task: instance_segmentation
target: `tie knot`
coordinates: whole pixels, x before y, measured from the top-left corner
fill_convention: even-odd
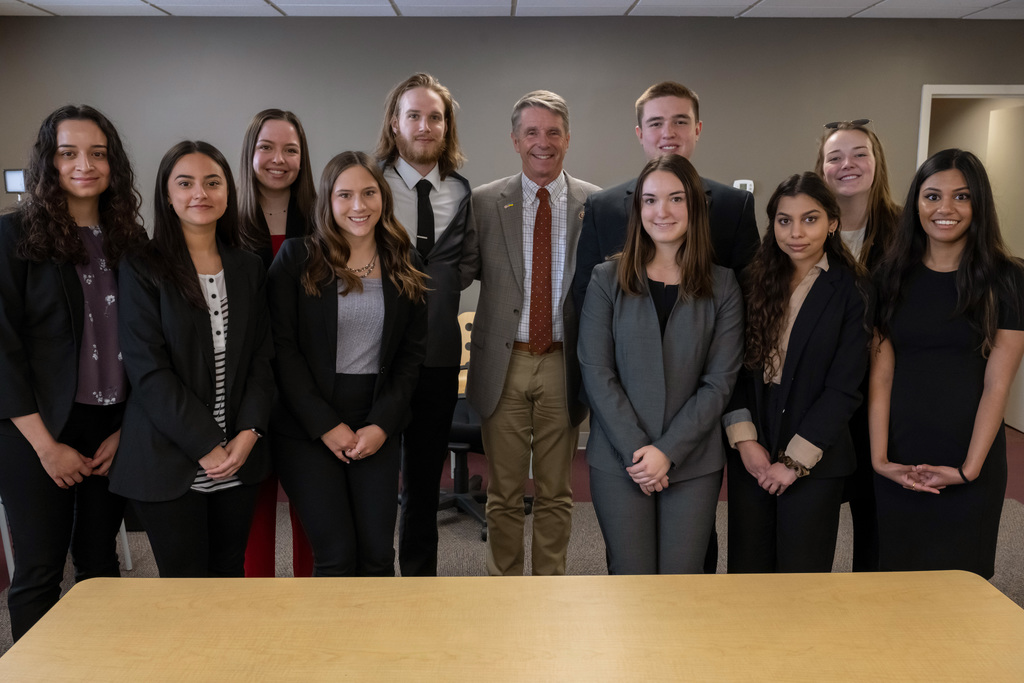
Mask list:
[[[428,195],[432,188],[430,181],[424,178],[419,181],[415,186],[419,197],[424,197]]]
[[[538,189],[536,195],[539,201],[548,201],[550,194],[547,189],[542,187]]]

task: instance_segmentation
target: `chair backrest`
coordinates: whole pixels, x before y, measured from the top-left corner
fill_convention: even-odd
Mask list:
[[[468,373],[468,367],[470,359],[470,346],[471,334],[475,317],[475,311],[467,311],[458,315],[458,320],[460,327],[462,339],[462,347],[460,363],[459,384],[459,391],[460,395],[464,395]]]

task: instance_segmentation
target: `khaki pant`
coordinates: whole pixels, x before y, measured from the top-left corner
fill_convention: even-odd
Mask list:
[[[571,425],[567,407],[563,354],[561,350],[542,355],[513,350],[501,397],[494,413],[482,421],[482,436],[488,462],[488,483],[486,512],[488,527],[488,572],[492,575],[522,575],[524,566],[524,492],[532,458],[534,485],[532,565],[534,575],[560,575],[565,573],[566,556],[571,527],[571,465],[578,443],[578,428]]]

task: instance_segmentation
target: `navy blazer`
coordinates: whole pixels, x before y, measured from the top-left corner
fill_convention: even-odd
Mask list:
[[[9,418],[39,413],[51,436],[58,439],[68,419],[76,396],[84,311],[84,297],[75,264],[25,261],[15,254],[22,234],[22,215],[16,212],[0,216],[0,388],[0,434],[11,436],[22,435]]]
[[[266,432],[275,386],[270,363],[273,347],[266,301],[266,276],[259,258],[243,250],[219,245],[229,306],[226,360],[226,431],[220,428],[211,411],[216,397],[213,337],[208,310],[195,308],[167,281],[156,282],[140,273],[141,260],[129,258],[122,264],[120,282],[119,336],[125,367],[133,389],[126,408],[118,454],[110,470],[110,489],[133,500],[156,502],[176,499],[187,493],[197,475],[198,461],[222,442],[251,427]],[[244,483],[257,483],[269,474],[269,452],[261,438],[237,474]]]
[[[582,310],[586,291],[594,267],[622,250],[625,240],[632,201],[638,179],[634,178],[626,183],[592,194],[588,199],[585,207],[583,225],[577,248],[576,269],[572,285],[572,294],[578,310]],[[701,178],[708,204],[710,233],[716,263],[731,269],[738,275],[751,260],[759,245],[760,238],[755,219],[753,194],[705,178]]]
[[[595,267],[580,324],[579,362],[592,413],[587,459],[593,468],[626,477],[625,468],[631,465],[634,451],[651,443],[665,453],[671,461],[669,482],[691,479],[723,469],[726,457],[718,423],[733,390],[743,353],[743,301],[733,272],[721,266],[713,266],[713,295],[702,299],[675,302],[662,337],[657,311],[650,295],[629,295],[619,288],[615,260]]]
[[[338,323],[337,285],[334,279],[322,287],[319,296],[309,296],[300,282],[309,255],[304,239],[291,239],[285,241],[271,267],[269,275],[269,299],[276,355],[274,363],[281,399],[288,410],[280,411],[281,422],[274,428],[294,438],[316,440],[342,422],[332,403],[336,367]],[[400,295],[381,262],[385,312],[379,370],[367,423],[379,426],[390,438],[404,429],[410,417],[409,404],[424,357],[427,322],[426,305]],[[412,252],[413,263],[419,268],[418,255]]]
[[[830,263],[829,270],[821,272],[809,291],[793,325],[780,384],[778,402],[784,409],[766,418],[771,420],[771,431],[779,436],[774,444],[767,441],[768,425],[761,421],[767,412],[767,394],[762,369],[743,369],[723,422],[727,425],[750,420],[757,427],[758,441],[769,451],[773,463],[785,449],[794,435],[798,434],[823,451],[822,459],[811,469],[811,477],[835,477],[848,475],[856,469],[856,460],[848,426],[849,420],[862,400],[860,386],[867,370],[871,335],[865,325],[865,303],[854,274],[838,263]]]

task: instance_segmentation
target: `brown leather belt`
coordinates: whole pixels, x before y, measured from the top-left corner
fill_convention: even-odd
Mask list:
[[[529,342],[513,342],[513,350],[522,351],[531,353]],[[548,350],[544,352],[545,354],[557,351],[561,351],[563,347],[563,342],[557,341],[552,343]],[[543,354],[534,354],[537,355],[545,355]]]

